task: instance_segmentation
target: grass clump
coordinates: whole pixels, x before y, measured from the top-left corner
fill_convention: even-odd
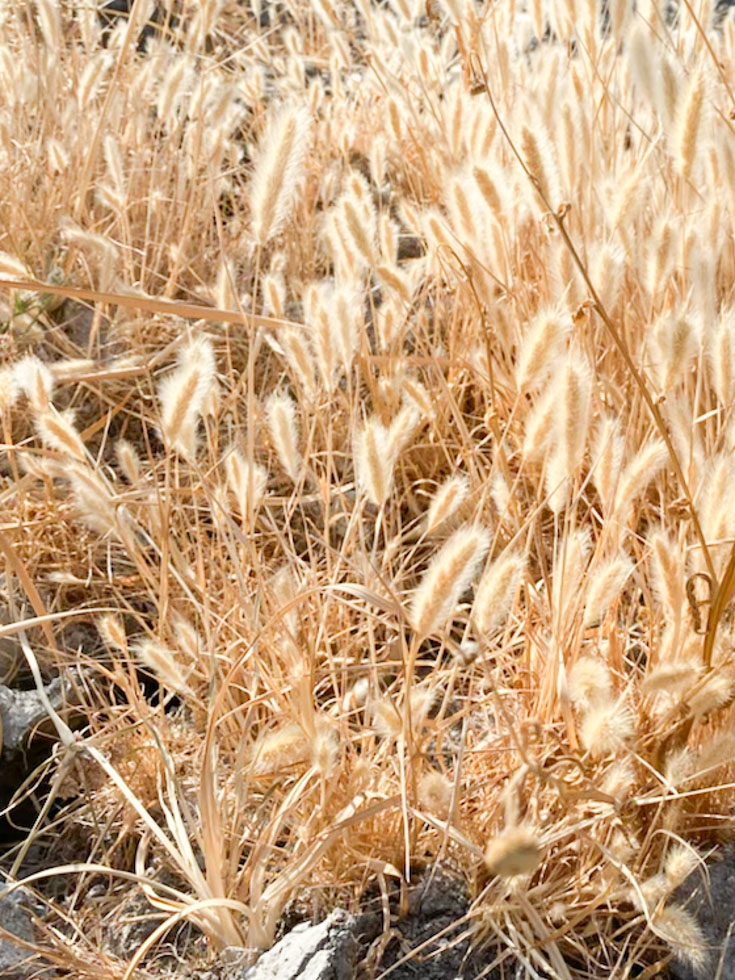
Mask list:
[[[251,960],[273,943],[286,906],[307,897],[318,915],[338,904],[354,908],[387,870],[406,887],[426,868],[449,860],[465,877],[473,899],[466,926],[476,945],[503,943],[530,969],[566,978],[658,970],[673,955],[701,968],[708,958],[699,924],[674,898],[675,887],[732,828],[734,516],[728,500],[735,440],[735,322],[733,20],[702,24],[685,3],[672,26],[654,3],[552,6],[403,0],[269,4],[173,2],[144,3],[104,31],[92,4],[10,4],[0,20],[0,206],[2,501],[0,540],[11,619],[0,634],[23,639],[4,674],[38,686],[56,674],[74,679],[75,711],[51,710],[59,745],[45,765],[34,826],[4,854],[5,888],[34,886],[49,908],[43,955],[80,977],[164,976],[181,926],[196,927],[189,966],[203,966],[226,946],[245,947]],[[137,948],[113,953],[107,937],[131,884],[158,925]],[[50,843],[60,833],[85,844],[71,856]],[[87,625],[83,643],[70,640],[69,621]]]

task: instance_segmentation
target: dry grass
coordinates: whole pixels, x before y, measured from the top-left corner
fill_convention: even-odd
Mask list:
[[[140,1],[103,44],[93,3],[43,0],[5,5],[0,30],[0,236],[2,288],[2,553],[16,620],[31,639],[11,673],[74,674],[87,721],[75,735],[55,716],[60,742],[36,828],[5,860],[12,877],[29,878],[21,859],[53,831],[86,841],[87,852],[32,879],[54,908],[45,942],[51,957],[79,977],[156,977],[170,968],[153,954],[182,920],[198,926],[207,942],[188,953],[202,963],[226,946],[269,947],[286,904],[307,894],[315,909],[358,904],[367,885],[448,860],[465,874],[474,899],[467,926],[476,941],[502,941],[533,970],[560,977],[627,976],[640,965],[655,971],[671,954],[698,965],[707,958],[696,922],[670,897],[681,878],[732,828],[735,673],[729,602],[735,581],[735,514],[730,501],[735,443],[735,99],[726,81],[735,69],[735,22],[714,31],[684,4],[673,28],[653,3],[612,2],[609,30],[601,30],[594,3],[510,3],[288,0],[264,27],[254,17],[263,2],[164,0],[158,32],[139,53],[136,37],[152,5]],[[105,932],[132,881],[161,924],[128,960],[110,951]],[[99,628],[99,645],[79,650],[62,640],[68,613]],[[43,889],[51,874],[70,881],[56,902]],[[532,46],[549,17],[552,41]]]

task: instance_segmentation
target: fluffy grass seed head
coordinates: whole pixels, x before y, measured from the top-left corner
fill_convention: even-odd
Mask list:
[[[633,563],[626,555],[620,555],[607,560],[596,566],[589,578],[586,597],[584,615],[584,626],[590,626],[600,621],[618,596],[633,570]]]
[[[735,307],[729,305],[720,311],[708,360],[708,367],[714,389],[723,407],[729,406],[735,394]]]
[[[329,305],[327,315],[331,339],[344,372],[348,374],[356,350],[358,346],[363,323],[362,307],[363,298],[357,287],[341,284],[334,289],[332,300]]]
[[[483,634],[488,635],[503,627],[512,608],[519,587],[523,579],[526,563],[524,557],[519,552],[511,551],[503,554],[488,564],[478,584],[472,609],[472,619],[477,629]]]
[[[304,107],[287,106],[275,110],[268,121],[257,159],[250,189],[253,235],[258,245],[262,247],[279,232],[287,218],[302,176],[303,166],[308,148],[310,129],[310,115]]]
[[[72,491],[77,517],[89,528],[101,534],[115,533],[120,530],[125,513],[118,510],[109,488],[103,478],[88,466],[74,460],[64,464],[64,474],[69,481]]]
[[[700,718],[731,703],[735,694],[735,672],[730,665],[719,665],[709,673],[690,695],[683,695],[690,709],[696,718]]]
[[[268,475],[264,467],[256,463],[250,464],[243,453],[238,449],[234,449],[227,454],[225,461],[225,471],[228,488],[234,497],[242,520],[247,520],[250,507],[256,510],[266,491]]]
[[[394,738],[402,734],[404,730],[404,713],[388,695],[375,699],[370,708],[370,713],[375,731],[383,737]],[[424,726],[435,701],[436,691],[430,687],[425,685],[412,688],[410,696],[410,705],[411,725],[415,734],[419,733]]]
[[[0,274],[3,278],[20,280],[33,278],[32,272],[25,263],[5,251],[0,251]]]
[[[640,691],[645,696],[662,694],[679,695],[691,688],[701,678],[702,664],[698,660],[678,659],[673,661],[666,661],[653,667],[646,675],[641,684]]]
[[[353,712],[364,708],[368,700],[370,692],[370,682],[368,677],[362,677],[355,682],[348,690],[345,695],[342,702],[342,710],[346,712]]]
[[[425,534],[429,535],[433,533],[455,514],[467,498],[469,494],[469,482],[466,476],[460,474],[450,477],[442,483],[433,497],[427,513]]]
[[[600,658],[589,656],[583,656],[578,659],[569,671],[568,680],[568,686],[569,694],[573,704],[581,710],[588,711],[596,705],[605,706],[610,702],[612,694],[612,680],[608,667]]]
[[[311,756],[312,764],[321,776],[325,777],[334,771],[339,756],[339,742],[334,728],[326,723],[324,719],[318,719],[315,726],[315,731],[311,743]]]
[[[667,853],[664,864],[664,874],[672,890],[682,884],[697,868],[703,864],[702,859],[693,847],[682,844],[675,844]]]
[[[651,330],[652,350],[652,358],[656,372],[660,390],[664,394],[673,390],[684,378],[697,352],[698,340],[690,318],[679,316],[663,316],[658,319]]]
[[[401,734],[403,726],[401,713],[390,698],[384,697],[375,701],[371,706],[372,723],[378,735],[387,738],[396,738]]]
[[[421,806],[441,819],[447,819],[450,810],[453,788],[451,781],[439,771],[432,770],[421,779],[418,788],[418,799]]]
[[[298,449],[299,432],[296,417],[296,405],[292,398],[284,392],[271,395],[267,403],[267,419],[270,436],[277,453],[279,460],[292,481],[297,483],[302,467],[302,459]]]
[[[177,649],[183,653],[192,663],[200,658],[205,649],[204,641],[192,622],[185,616],[179,612],[172,612],[171,618]]]
[[[537,835],[529,828],[519,826],[506,829],[488,842],[484,852],[485,867],[491,875],[506,878],[533,874],[540,865],[543,852]]]
[[[307,398],[311,398],[315,390],[315,364],[311,349],[303,333],[294,327],[284,327],[279,332],[279,339],[287,362],[295,378],[301,386]]]
[[[434,557],[414,594],[410,614],[410,621],[418,636],[426,636],[443,627],[454,611],[461,596],[471,583],[490,543],[489,531],[479,526],[469,526],[460,529],[453,534]]]
[[[97,620],[97,629],[103,641],[108,648],[123,653],[127,653],[128,647],[127,638],[124,626],[121,618],[115,614],[111,613],[106,613]]]
[[[556,156],[547,133],[541,121],[537,118],[534,125],[530,126],[525,124],[522,126],[520,144],[526,166],[531,175],[538,190],[543,197],[543,206],[557,207],[561,201],[556,163]]]
[[[679,749],[668,752],[663,761],[662,774],[668,786],[674,788],[690,778],[696,766],[695,755],[690,747],[685,746]]]
[[[146,639],[135,644],[133,648],[134,655],[158,677],[162,683],[176,693],[184,693],[187,689],[187,675],[177,661],[175,652],[159,641],[150,639]]]
[[[288,723],[261,736],[255,746],[252,759],[251,768],[253,775],[263,775],[276,773],[284,769],[306,761],[309,757],[311,752],[309,742],[303,729],[297,723]]]
[[[63,412],[59,412],[50,404],[47,410],[39,413],[35,418],[36,428],[44,444],[80,462],[84,461],[86,457],[86,451],[82,440],[74,425],[74,409],[68,409]]]
[[[479,166],[475,166],[472,171],[473,177],[478,188],[487,206],[496,216],[500,217],[503,213],[503,206],[500,194],[493,175],[486,168]]]
[[[682,84],[682,80],[679,68],[675,61],[665,54],[660,58],[657,91],[659,111],[666,131],[670,131],[675,121],[677,108],[680,102],[680,96]]]
[[[37,413],[48,411],[54,387],[54,381],[52,373],[49,368],[34,355],[28,355],[13,366],[13,377],[18,389],[27,396],[33,409]]]
[[[681,103],[680,113],[676,123],[676,161],[679,172],[684,180],[688,180],[691,176],[696,153],[699,144],[702,125],[705,95],[705,76],[702,71],[698,71],[691,76],[686,94]]]
[[[625,444],[618,420],[610,415],[605,415],[597,429],[591,450],[592,464],[592,481],[600,497],[604,513],[609,515],[613,508],[618,479],[623,466]]]
[[[385,451],[391,458],[396,459],[411,443],[424,419],[421,411],[415,401],[407,396],[393,419],[388,430],[388,443]]]
[[[655,912],[651,923],[653,931],[669,945],[676,958],[694,969],[701,976],[709,960],[707,937],[694,916],[682,906],[670,904]]]
[[[10,367],[0,368],[0,417],[9,412],[13,407],[19,395],[20,391],[13,369]]]
[[[590,534],[587,528],[580,528],[569,532],[563,540],[559,542],[554,559],[552,571],[552,579],[551,602],[554,613],[560,623],[566,622],[575,613],[580,600],[580,591],[586,569],[588,564],[591,546]]]
[[[279,273],[271,273],[263,278],[264,312],[268,315],[277,318],[283,318],[286,298],[285,293],[285,286],[283,278]]]
[[[128,483],[132,486],[138,486],[142,477],[140,458],[134,445],[126,439],[122,438],[116,441],[115,446],[115,450],[119,466]]]
[[[662,440],[653,440],[642,446],[623,471],[618,482],[615,498],[614,511],[623,522],[628,520],[635,500],[646,488],[666,464],[669,458],[667,449]]]
[[[37,0],[36,6],[38,19],[45,44],[53,51],[58,50],[63,43],[63,37],[60,8],[51,0]]]
[[[373,267],[376,261],[375,242],[375,217],[373,212],[372,203],[368,198],[359,196],[351,188],[341,199],[336,217],[336,227],[342,231],[343,239],[351,252],[356,256],[357,265],[361,270]]]
[[[650,563],[652,584],[655,596],[664,606],[670,618],[680,616],[686,602],[685,593],[686,565],[685,557],[679,544],[666,533],[660,530],[649,534],[648,541],[651,551]]]
[[[591,407],[592,383],[592,374],[582,353],[570,353],[561,366],[554,386],[558,408],[555,421],[557,450],[563,461],[564,468],[571,474],[575,472],[582,460],[589,430],[589,419]]]
[[[551,370],[561,351],[565,335],[568,331],[568,326],[559,310],[550,308],[541,310],[533,319],[527,328],[520,344],[515,376],[518,389],[522,391],[539,383]]]
[[[642,20],[637,19],[627,39],[627,58],[632,79],[639,93],[647,100],[649,105],[655,105],[657,90],[656,82],[658,57],[654,47],[654,42],[650,28]]]
[[[591,705],[582,720],[579,731],[581,743],[594,759],[619,752],[635,732],[634,717],[628,706],[617,701],[606,701]]]
[[[354,443],[354,459],[356,482],[370,502],[379,507],[385,503],[392,489],[395,453],[391,451],[389,431],[376,416],[371,416],[356,433]]]
[[[375,268],[378,276],[385,285],[391,290],[405,303],[410,303],[412,294],[412,287],[411,280],[396,266],[392,266],[382,263]],[[382,331],[383,336],[388,331]]]
[[[610,243],[600,246],[594,261],[592,271],[592,280],[595,284],[604,307],[610,312],[614,310],[621,292],[626,266],[625,254],[623,249]]]
[[[174,451],[191,460],[196,454],[198,419],[203,413],[216,381],[216,372],[213,346],[206,337],[201,336],[188,343],[179,355],[177,367],[165,377],[159,386],[158,391],[161,408],[161,434],[165,443]]]
[[[551,444],[558,405],[557,400],[557,393],[553,384],[549,383],[540,393],[525,420],[525,431],[522,451],[525,459],[533,463],[538,463],[543,459]]]
[[[638,888],[631,887],[628,892],[632,904],[641,911],[652,913],[664,901],[670,890],[665,876],[659,873],[651,875],[639,883]]]
[[[600,784],[600,788],[603,792],[612,796],[622,802],[633,792],[636,784],[636,775],[634,766],[629,758],[615,759],[607,768]]]

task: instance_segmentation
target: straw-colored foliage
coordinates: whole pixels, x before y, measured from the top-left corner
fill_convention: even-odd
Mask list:
[[[614,0],[603,23],[596,3],[449,2],[142,0],[106,34],[89,0],[5,3],[0,14],[0,386],[2,546],[5,599],[28,640],[2,660],[3,681],[67,677],[78,708],[53,715],[60,743],[44,767],[51,780],[28,783],[41,812],[24,843],[7,847],[2,867],[50,901],[45,953],[76,977],[156,976],[171,968],[158,954],[187,922],[203,937],[178,952],[202,969],[226,946],[267,949],[289,901],[325,914],[336,905],[357,909],[366,890],[447,861],[464,876],[473,902],[465,926],[475,943],[506,944],[538,975],[593,977],[656,969],[672,955],[699,966],[707,961],[700,928],[672,891],[731,827],[735,640],[729,604],[735,570],[732,454],[735,447],[735,20],[695,21],[684,3],[672,25],[652,0]],[[122,895],[132,887],[158,928],[139,948],[110,952]],[[46,849],[55,886],[32,874],[50,834],[75,846]],[[143,45],[138,34],[155,7],[159,19]]]

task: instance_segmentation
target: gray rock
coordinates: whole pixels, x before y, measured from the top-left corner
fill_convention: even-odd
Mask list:
[[[0,683],[0,811],[5,810],[14,799],[16,792],[30,773],[49,757],[56,739],[55,730],[37,690],[24,691],[14,690]],[[73,687],[71,677],[63,681],[57,678],[45,686],[44,690],[52,706],[68,720],[70,716],[63,709],[73,703]],[[30,827],[37,816],[36,804],[33,799],[25,798],[13,803],[12,820],[15,828]],[[0,818],[0,830],[4,825],[4,818]]]
[[[697,869],[677,891],[674,897],[678,904],[683,905],[698,921],[706,936],[709,949],[709,958],[702,970],[698,971],[688,965],[675,961],[671,963],[670,972],[671,980],[735,980],[735,847],[731,846],[722,852],[719,859],[709,865],[707,874]]]
[[[311,980],[354,980],[357,944],[354,934],[355,920],[342,910],[334,910],[327,919],[317,925],[302,924],[297,926],[270,950],[262,955],[257,963],[238,975],[238,980]]]
[[[12,754],[22,751],[34,726],[46,718],[47,712],[37,690],[26,691],[14,690],[4,685],[0,685],[0,721],[2,725],[2,754]],[[46,694],[55,710],[60,710],[64,702],[64,696],[69,692],[58,677],[45,687]]]
[[[36,940],[30,914],[41,912],[27,888],[17,888],[0,901],[0,924],[5,931],[31,944]],[[25,963],[33,954],[26,948],[5,937],[0,937],[0,976],[6,980],[25,977],[31,970],[30,963]]]

